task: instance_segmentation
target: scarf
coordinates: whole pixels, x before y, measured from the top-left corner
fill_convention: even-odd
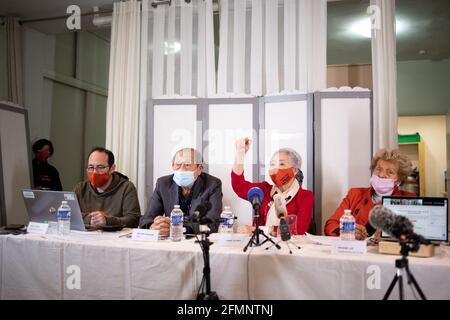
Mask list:
[[[276,194],[281,194],[282,196],[286,201],[286,205],[293,200],[295,196],[298,192],[300,188],[300,186],[297,180],[298,179],[294,179],[294,182],[291,187],[287,190],[283,192],[276,186],[274,185],[271,190],[270,194],[272,201],[268,204],[270,208],[267,214],[266,219],[266,226],[279,226],[279,222],[280,222],[279,218],[277,216],[275,206],[273,200],[273,196]]]

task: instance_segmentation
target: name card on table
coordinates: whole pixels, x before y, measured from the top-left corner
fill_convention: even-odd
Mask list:
[[[219,233],[219,246],[222,247],[238,247],[242,246],[245,240],[248,240],[249,236],[250,235],[238,233]]]
[[[47,233],[49,226],[47,223],[43,223],[31,222],[28,225],[27,229],[27,233],[32,234],[44,235],[47,234]]]
[[[132,234],[131,240],[138,241],[153,242],[157,242],[158,240],[159,234],[159,230],[141,229],[133,229]]]
[[[334,241],[332,244],[332,251],[331,249],[332,254],[341,255],[365,255],[367,252],[367,245],[366,241],[356,241],[358,240],[350,241],[344,241],[340,240],[338,241]]]

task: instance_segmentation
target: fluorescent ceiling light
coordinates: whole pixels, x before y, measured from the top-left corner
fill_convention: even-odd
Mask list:
[[[352,34],[361,36],[367,38],[371,38],[372,25],[371,20],[370,18],[365,18],[356,21],[352,23],[349,27],[349,32]],[[397,19],[396,22],[396,33],[397,35],[407,30],[407,26],[404,20],[401,20]]]

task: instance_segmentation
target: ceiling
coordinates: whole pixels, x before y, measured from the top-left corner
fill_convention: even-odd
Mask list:
[[[397,35],[397,60],[401,61],[420,60],[441,60],[450,58],[450,0],[396,0],[396,17],[404,26],[404,30]],[[328,2],[328,64],[354,64],[371,63],[371,43],[370,39],[349,31],[353,23],[368,17],[366,11],[369,5],[370,0],[347,0],[343,1]]]
[[[397,36],[397,57],[399,61],[420,60],[441,60],[450,58],[450,0],[396,0],[397,18],[403,21],[407,26],[406,30]],[[370,0],[349,0],[333,1],[329,0],[328,7],[328,64],[354,64],[371,63],[370,39],[359,35],[352,34],[349,30],[352,23],[368,17],[366,10],[369,5]],[[66,14],[66,8],[73,3],[80,6],[82,12],[92,12],[94,6],[99,6],[101,10],[111,10],[114,0],[0,0],[0,15],[16,15],[23,20],[49,17],[62,16]],[[45,33],[58,33],[67,32],[64,19],[50,21],[30,23],[27,25]],[[92,16],[82,17],[83,29],[92,29]]]

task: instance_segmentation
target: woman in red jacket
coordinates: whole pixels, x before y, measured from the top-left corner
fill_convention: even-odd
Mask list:
[[[236,142],[236,156],[235,161],[231,175],[231,180],[233,189],[240,198],[247,200],[247,194],[249,190],[254,187],[259,187],[264,193],[264,198],[260,210],[260,225],[265,225],[270,227],[279,225],[279,220],[276,214],[273,202],[273,196],[280,193],[286,202],[286,207],[288,215],[297,215],[297,233],[302,234],[306,233],[310,225],[312,217],[312,210],[314,201],[313,192],[301,188],[301,159],[297,152],[291,149],[282,149],[274,154],[270,163],[269,173],[274,185],[272,185],[265,181],[260,183],[252,183],[245,180],[243,167],[245,155],[248,151],[251,143],[250,139],[246,138]]]
[[[371,187],[367,188],[351,188],[348,193],[333,215],[327,220],[324,230],[326,236],[339,236],[340,225],[339,221],[345,210],[350,209],[356,221],[355,236],[356,240],[362,240],[371,235],[375,231],[369,223],[369,212],[374,206],[381,204],[382,196],[416,196],[412,193],[406,192],[399,189],[400,185],[405,182],[411,171],[412,162],[398,150],[381,149],[372,159],[371,168],[372,176],[370,180]]]

